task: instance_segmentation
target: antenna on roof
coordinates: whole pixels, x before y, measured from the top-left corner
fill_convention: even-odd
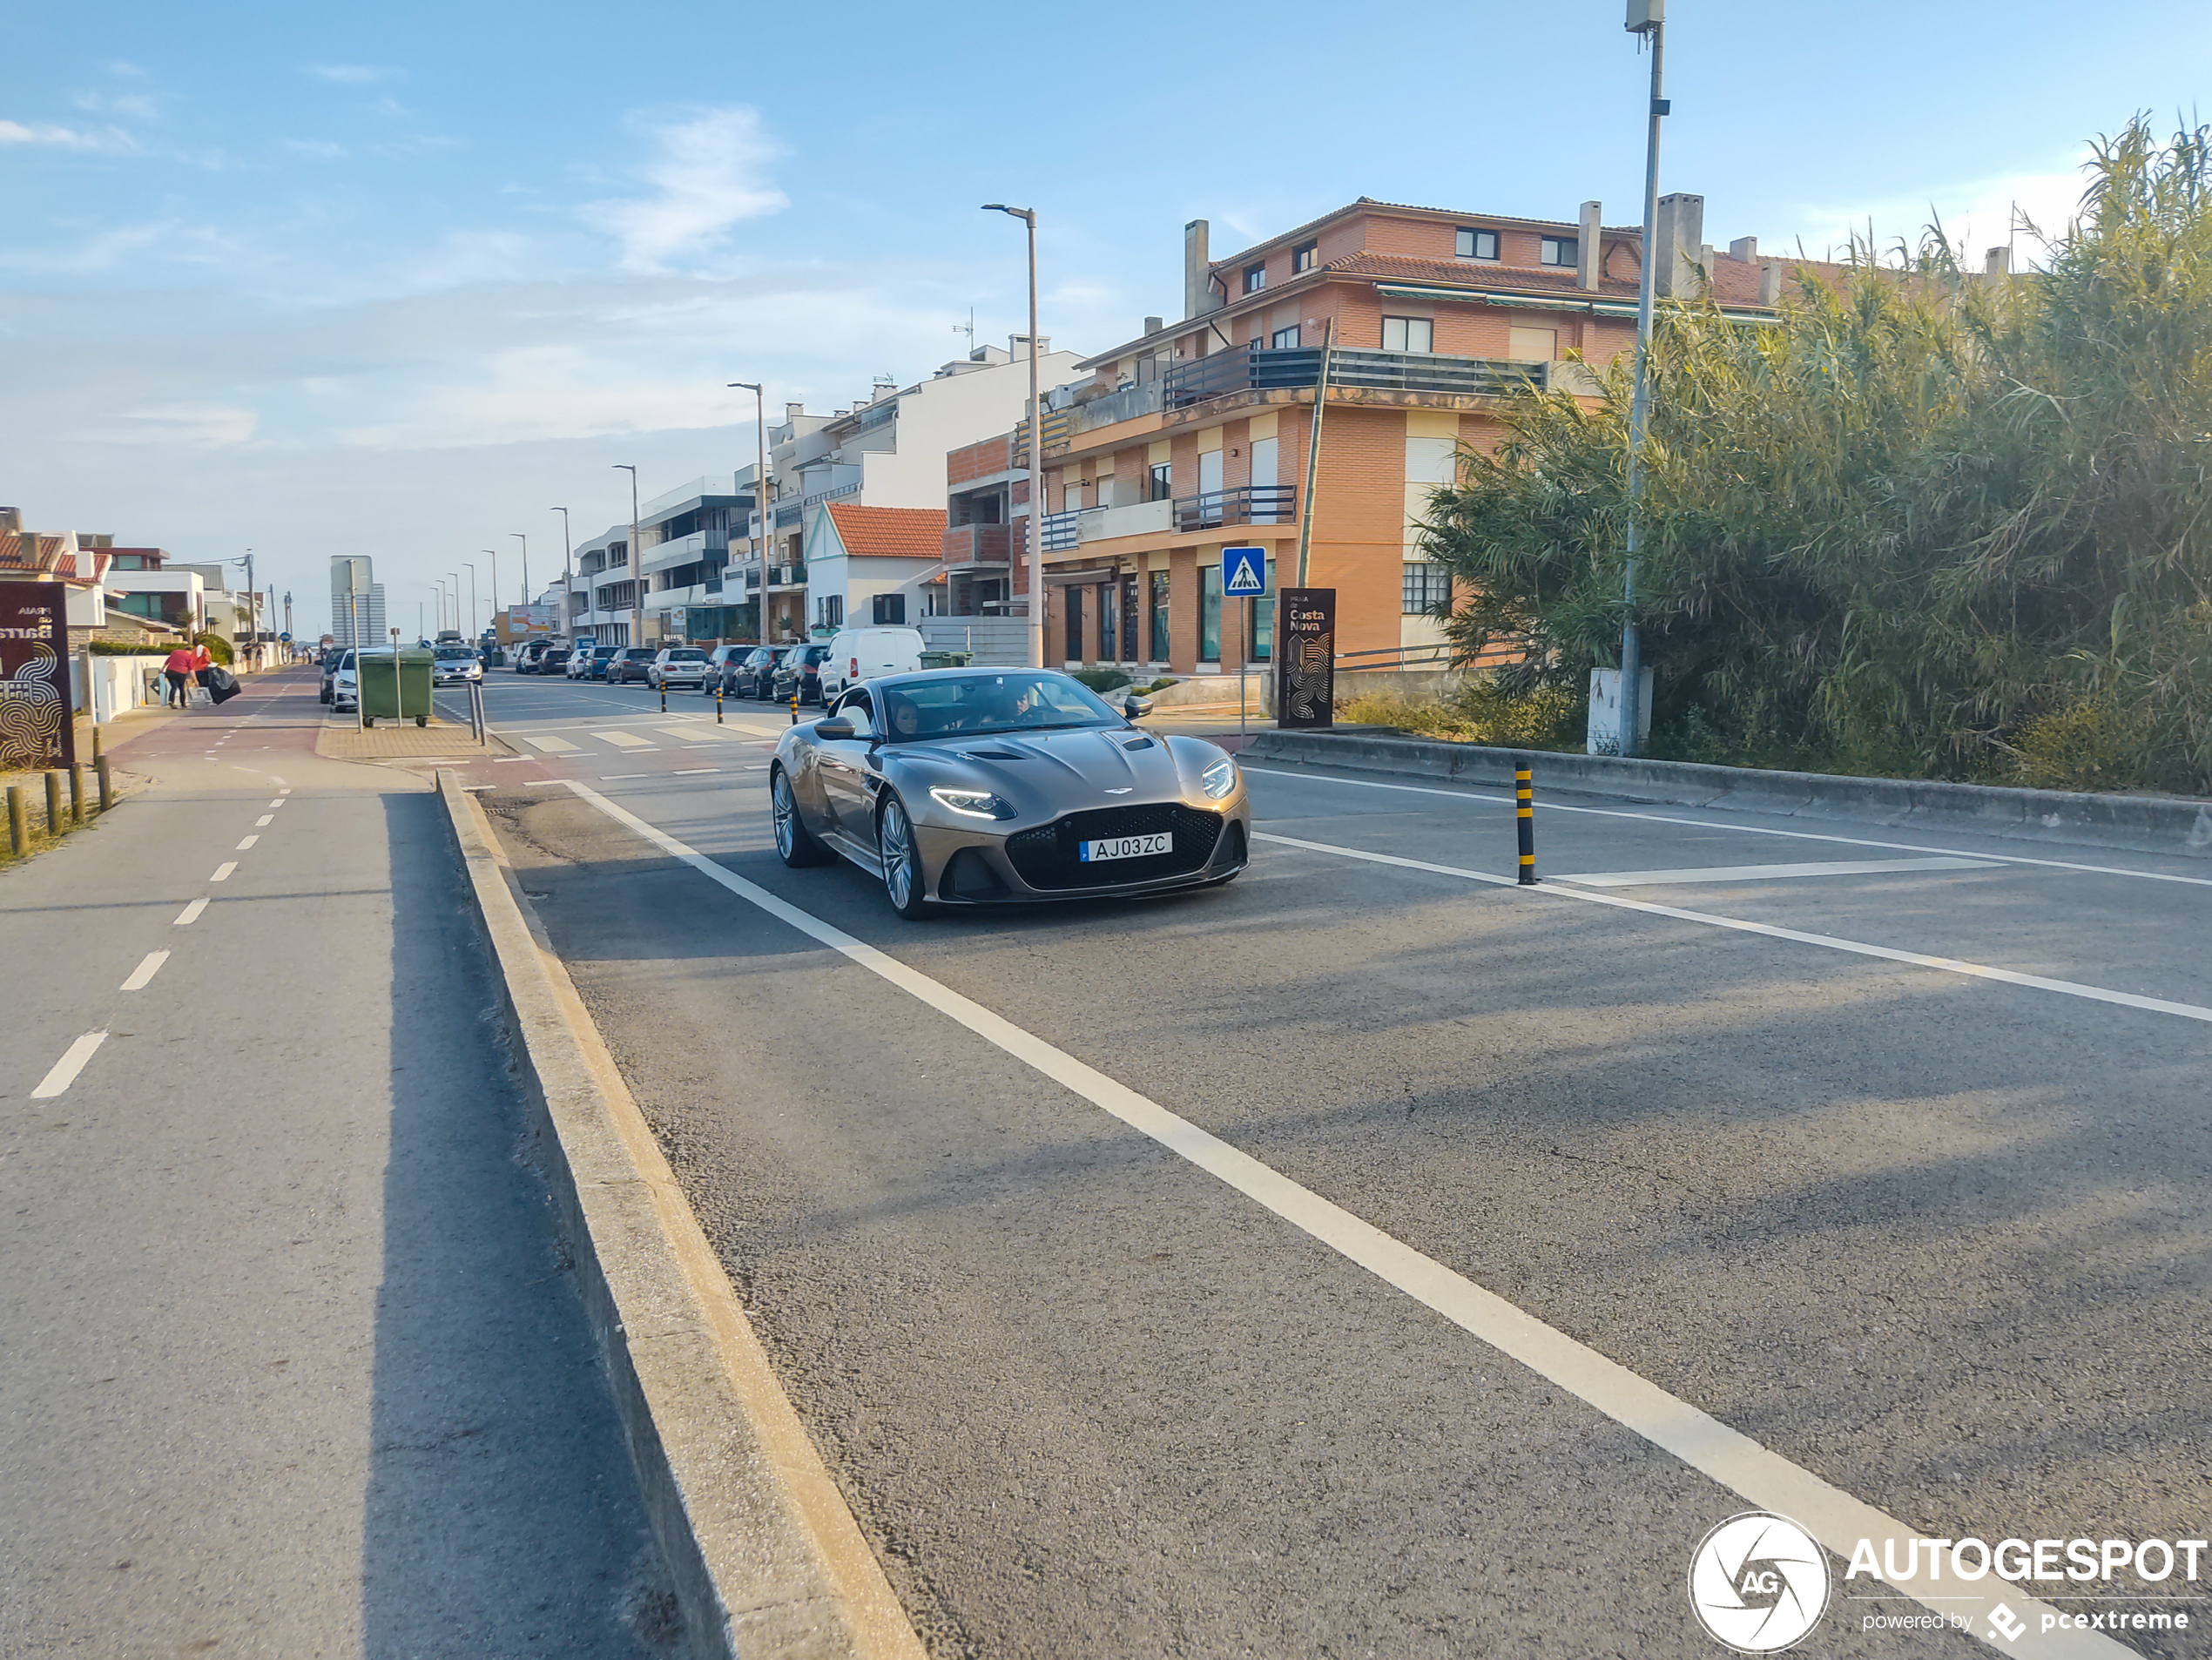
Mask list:
[[[952,332],[963,333],[968,336],[971,354],[975,348],[975,327],[974,309],[971,306],[968,314],[968,320],[966,324],[954,324]]]

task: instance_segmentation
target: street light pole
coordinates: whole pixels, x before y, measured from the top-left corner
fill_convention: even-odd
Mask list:
[[[463,631],[464,637],[473,646],[480,643],[475,622],[476,600],[475,568],[471,563],[462,561],[462,567],[469,571],[470,575],[469,618],[467,628]]]
[[[465,639],[467,631],[461,627],[460,611],[460,590],[457,572],[450,573],[448,578],[455,629]]]
[[[1628,0],[1626,29],[1644,37],[1651,53],[1646,178],[1633,392],[1628,456],[1628,517],[1623,584],[1624,611],[1621,655],[1618,753],[1633,757],[1639,745],[1642,719],[1640,638],[1634,611],[1636,558],[1640,545],[1642,458],[1649,408],[1649,354],[1656,269],[1661,253],[1656,246],[1661,124],[1669,109],[1662,94],[1664,0]]]
[[[631,617],[627,644],[634,646],[642,644],[642,611],[639,588],[641,561],[638,545],[637,475],[636,466],[630,464],[613,464],[615,469],[627,471],[631,475],[633,502],[633,511],[627,551],[632,592]]]
[[[986,204],[982,211],[997,211],[1024,221],[1028,234],[1029,324],[1029,384],[1028,437],[1029,500],[1028,545],[1029,601],[1028,607],[1030,665],[1042,669],[1045,665],[1045,615],[1042,546],[1042,415],[1039,381],[1038,296],[1035,211],[998,204]]]
[[[557,632],[558,638],[566,638],[570,634],[572,614],[572,550],[570,543],[569,509],[564,507],[555,507],[550,509],[560,513],[563,520],[563,537],[564,551],[562,611]]]
[[[756,473],[755,510],[760,523],[752,541],[760,563],[759,596],[756,603],[756,631],[760,644],[767,644],[766,599],[767,541],[770,529],[768,516],[770,487],[765,417],[765,383],[725,383],[733,389],[752,389],[756,395],[758,458]]]

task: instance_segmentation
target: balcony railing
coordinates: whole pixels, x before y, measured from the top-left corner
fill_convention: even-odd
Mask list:
[[[1046,410],[1042,419],[1043,444],[1046,450],[1066,444],[1076,431],[1077,411],[1072,408]],[[1015,426],[1013,435],[1010,466],[1017,469],[1028,466],[1027,442],[1028,422],[1026,415]]]
[[[802,563],[789,564],[771,564],[766,569],[767,584],[770,588],[804,586],[807,580],[806,563]]]
[[[1002,563],[1010,561],[1011,525],[979,523],[947,529],[943,535],[943,560],[948,565],[986,563]]]
[[[1175,529],[1184,532],[1235,524],[1269,524],[1290,523],[1295,516],[1297,489],[1294,485],[1249,486],[1177,498],[1174,503]]]
[[[1081,523],[1083,515],[1081,509],[1045,516],[1042,522],[1042,548],[1047,553],[1075,550],[1082,543]]]
[[[1455,356],[1339,349],[1331,352],[1331,383],[1335,387],[1499,396],[1521,385],[1548,386],[1550,364]],[[1177,408],[1240,391],[1309,388],[1318,381],[1321,351],[1317,348],[1222,352],[1170,367],[1162,379],[1165,408]]]

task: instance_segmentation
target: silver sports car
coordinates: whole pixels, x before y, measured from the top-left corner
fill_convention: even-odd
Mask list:
[[[1070,677],[1044,670],[936,670],[865,681],[845,691],[823,719],[791,727],[779,740],[769,778],[774,835],[780,857],[791,867],[820,864],[837,854],[882,879],[894,909],[912,919],[931,904],[975,904],[1145,894],[1231,881],[1248,862],[1251,814],[1240,769],[1224,750],[1198,738],[1149,734],[1131,724],[1148,706],[1131,698],[1119,713]]]

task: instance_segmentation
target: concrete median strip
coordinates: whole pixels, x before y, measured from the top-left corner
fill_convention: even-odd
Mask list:
[[[732,1288],[567,974],[513,880],[482,807],[448,772],[438,785],[485,931],[528,1093],[543,1113],[552,1184],[636,1467],[698,1653],[719,1657],[920,1660],[925,1651],[779,1384]]]

